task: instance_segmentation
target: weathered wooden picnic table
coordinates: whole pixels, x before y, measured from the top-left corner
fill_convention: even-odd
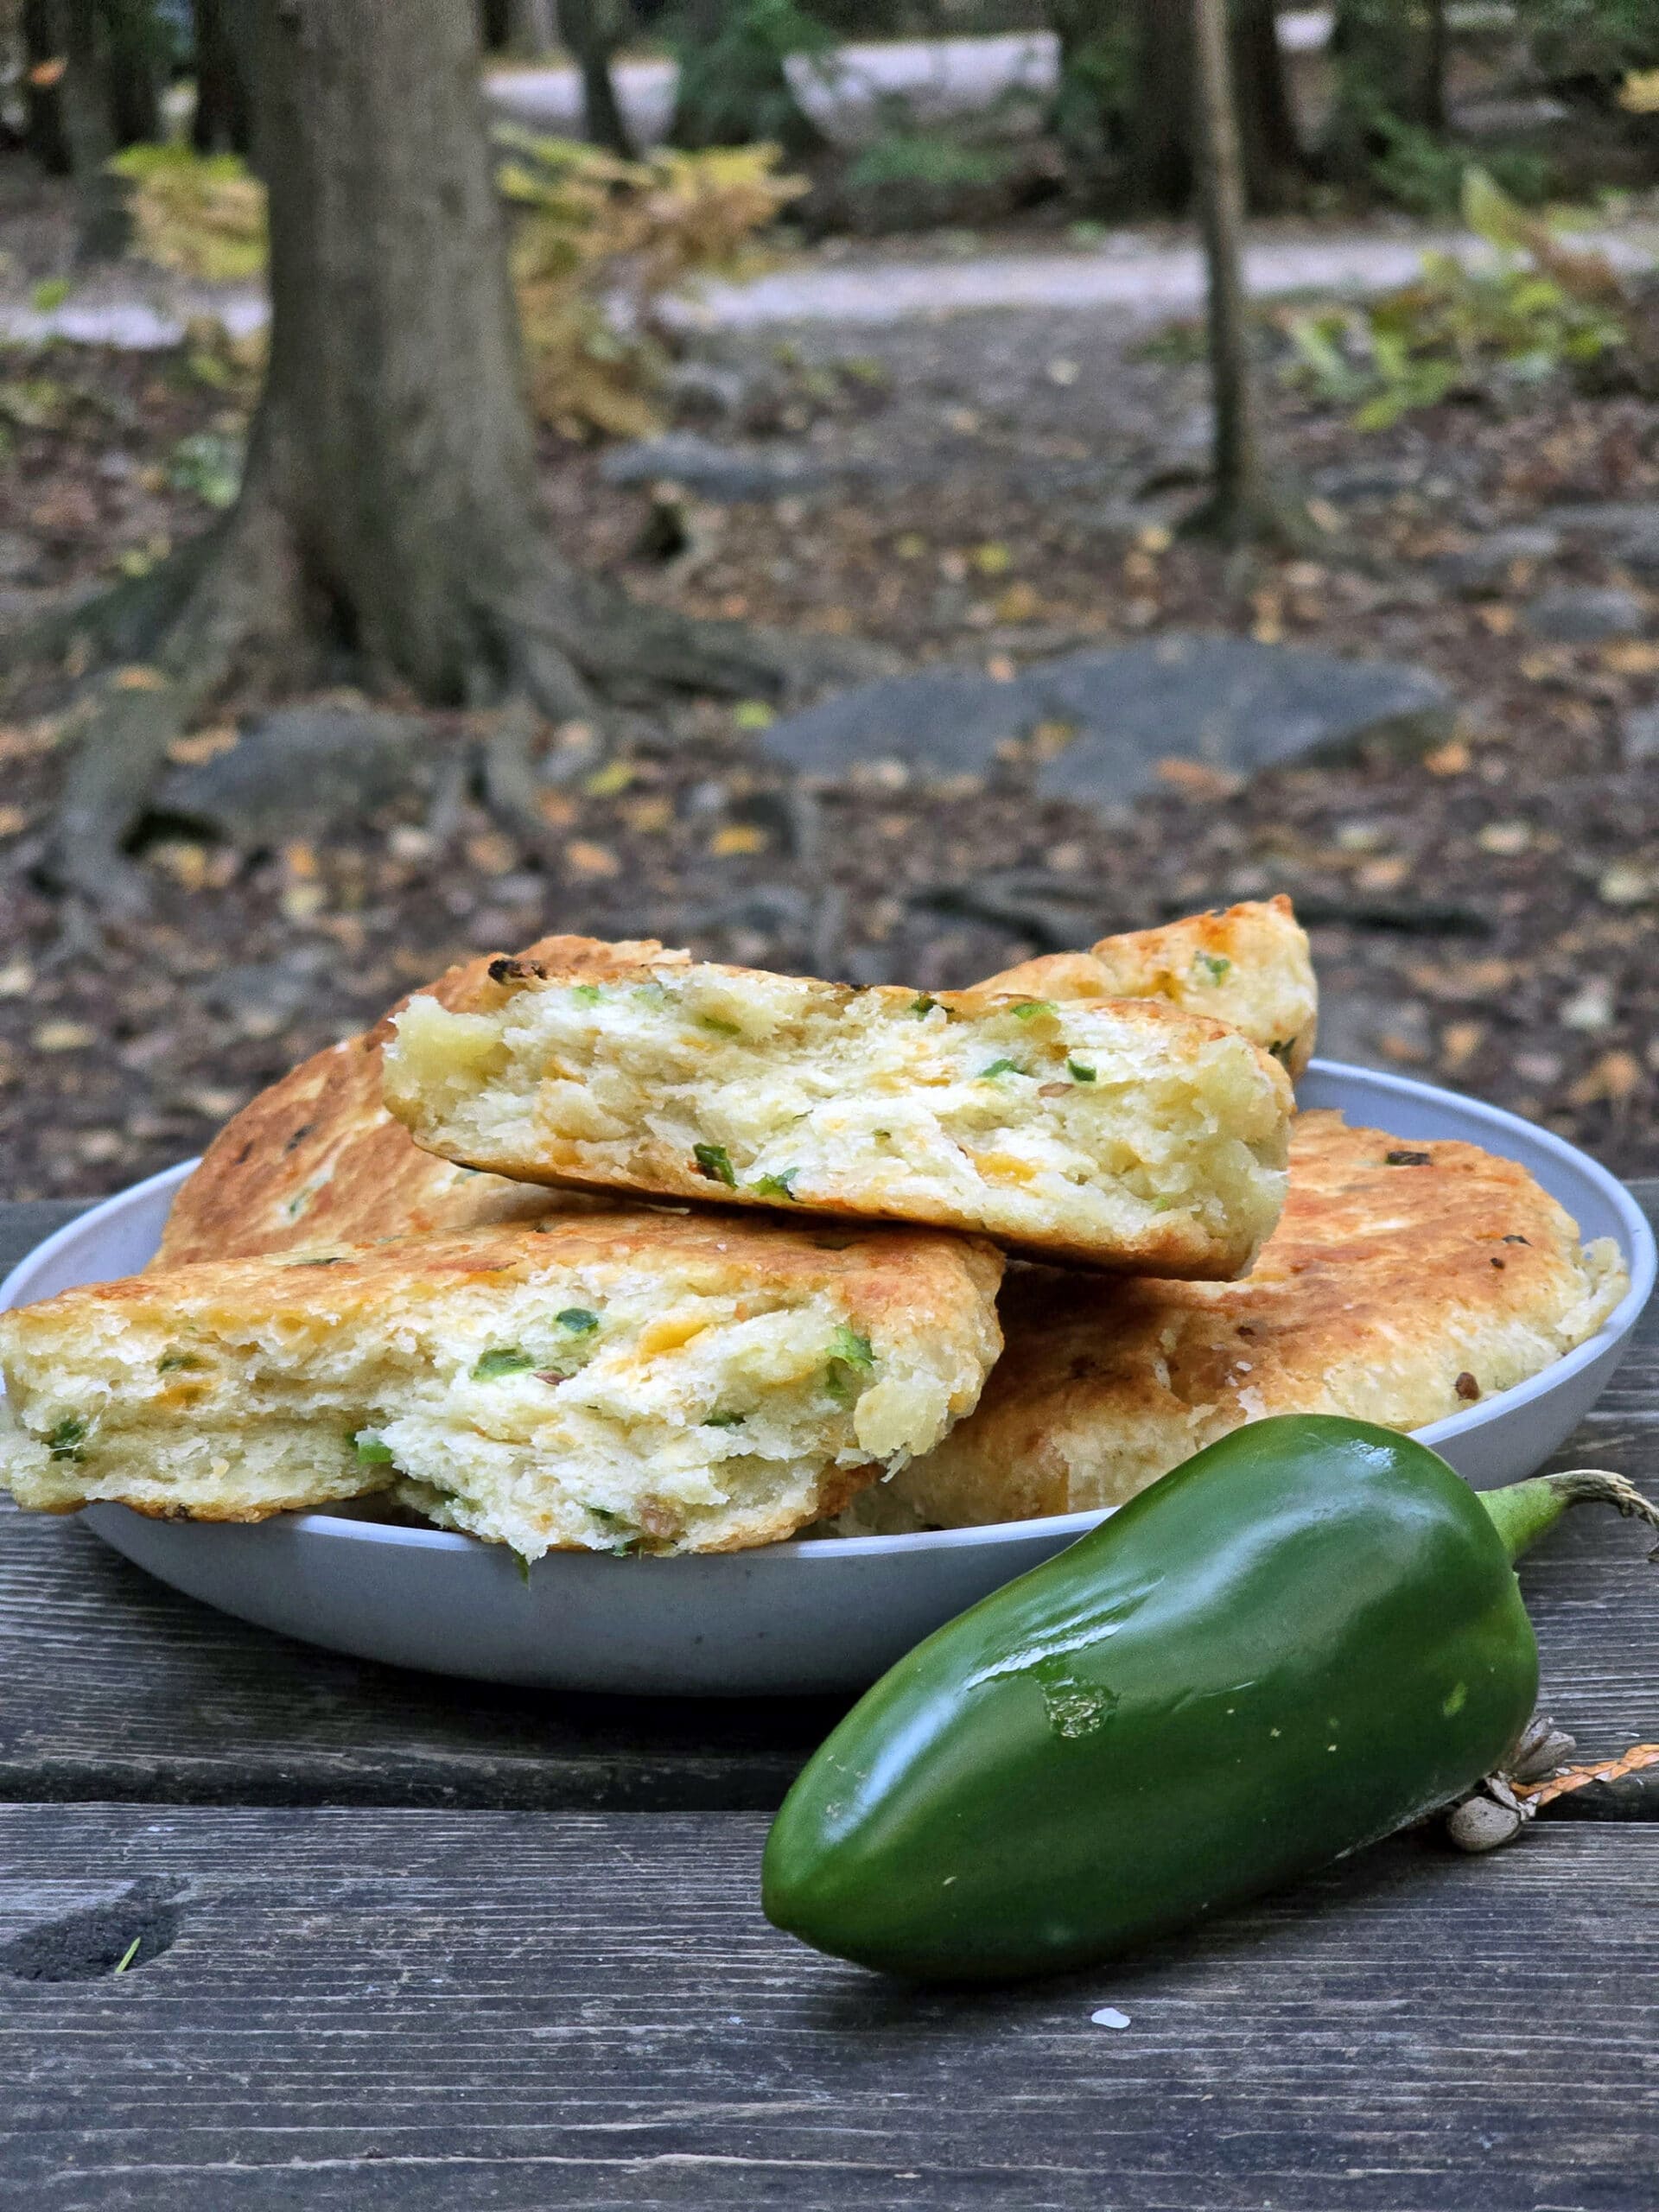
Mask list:
[[[1659,1795],[1637,1778],[1573,1796],[1495,1857],[1463,1859],[1427,1835],[1408,1835],[1142,1957],[1079,1977],[989,1993],[915,1992],[810,1954],[766,1926],[756,1895],[766,1813],[837,1708],[829,1701],[662,1703],[513,1692],[397,1672],[305,1648],[216,1614],[144,1578],[79,1523],[0,1512],[0,2202],[48,2211],[276,2212],[276,2208],[816,2206],[1087,2208],[1089,2212],[1650,2212],[1659,2202]],[[1594,1755],[1659,1738],[1659,1579],[1630,1525],[1587,1510],[1572,1516],[1522,1571],[1545,1656],[1545,1706]],[[1652,1321],[1562,1464],[1610,1464],[1659,1493],[1659,1321]],[[0,1261],[8,1265],[73,1206],[0,1206]]]

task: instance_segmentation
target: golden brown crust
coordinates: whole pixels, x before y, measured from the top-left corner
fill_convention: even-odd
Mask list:
[[[726,1211],[685,1213],[645,1211],[546,1218],[535,1224],[502,1224],[384,1240],[370,1247],[314,1248],[303,1255],[254,1255],[166,1268],[77,1288],[0,1317],[0,1339],[19,1344],[46,1331],[59,1332],[70,1312],[150,1313],[217,1328],[326,1309],[344,1327],[367,1322],[399,1303],[470,1281],[525,1281],[550,1268],[649,1267],[659,1256],[714,1292],[751,1287],[760,1291],[839,1284],[855,1288],[861,1313],[874,1323],[888,1319],[911,1333],[947,1316],[946,1287],[958,1285],[964,1272],[977,1287],[996,1285],[1002,1257],[988,1242],[898,1227],[847,1227],[817,1222],[792,1227]]]
[[[882,1487],[881,1503],[925,1524],[977,1524],[1121,1503],[1208,1441],[1250,1420],[1288,1411],[1341,1412],[1403,1429],[1419,1427],[1528,1377],[1594,1332],[1623,1291],[1623,1268],[1609,1248],[1581,1252],[1574,1224],[1519,1165],[1456,1141],[1410,1144],[1376,1130],[1348,1128],[1336,1112],[1308,1112],[1294,1124],[1286,1211],[1249,1278],[1233,1284],[1093,1281],[1033,1269],[1009,1277],[1000,1304],[1007,1348],[975,1412],[936,1449]]]
[[[1090,950],[1039,957],[995,976],[979,988],[1054,999],[1138,998],[1158,1000],[1235,1025],[1276,1057],[1293,1076],[1300,1075],[1315,1049],[1318,994],[1308,943],[1289,899],[1281,893],[1265,902],[1250,901],[1186,918],[1163,926],[1101,938]]]
[[[252,1100],[220,1132],[175,1198],[153,1268],[379,1240],[386,1236],[453,1230],[582,1208],[583,1202],[454,1166],[419,1149],[382,1103],[383,1050],[404,999],[369,1031],[314,1055]],[[578,937],[556,935],[531,946],[522,957],[550,959],[571,973],[605,978],[620,960],[647,957],[659,963],[681,957],[649,941],[618,945]],[[487,982],[490,967],[505,956],[486,955],[454,967],[425,989],[446,1006],[457,1006]]]

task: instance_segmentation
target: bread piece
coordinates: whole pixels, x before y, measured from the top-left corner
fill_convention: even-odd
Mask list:
[[[980,988],[1063,1000],[1103,998],[1155,998],[1236,1027],[1281,1061],[1293,1076],[1300,1075],[1315,1049],[1318,995],[1308,943],[1288,898],[1280,894],[1265,902],[1249,902],[1179,920],[1166,926],[1103,938],[1089,951],[1036,957],[988,980]]]
[[[1080,1264],[1194,1276],[1228,1276],[1246,1268],[1281,1205],[1291,1091],[1282,1070],[1236,1031],[1154,1002],[1059,1004],[975,991],[928,996],[891,987],[861,989],[728,966],[640,962],[604,983],[556,963],[500,960],[470,997],[412,999],[385,1053],[386,1100],[423,1146],[455,1161],[512,1178],[633,1194],[918,1222],[988,1235],[1011,1250]]]
[[[369,1031],[315,1054],[256,1097],[225,1127],[175,1197],[154,1267],[372,1242],[391,1236],[468,1229],[499,1221],[593,1210],[596,1202],[474,1173],[419,1149],[382,1103],[382,1055],[397,1007]],[[650,941],[614,945],[575,937],[554,937],[530,949],[574,973],[601,974],[643,957],[667,963],[685,959]],[[471,995],[488,969],[488,955],[451,969],[427,990],[441,1004],[457,1003]]]
[[[932,1453],[857,1502],[841,1524],[844,1531],[988,1523],[1120,1504],[1221,1434],[1265,1415],[1310,1411],[1352,1416],[1403,1431],[1418,1428],[1532,1377],[1593,1334],[1628,1287],[1624,1266],[1611,1239],[1581,1247],[1574,1223],[1520,1166],[1459,1141],[1410,1143],[1320,1110],[1300,1116],[1293,1132],[1289,1195],[1283,1218],[1248,1280],[1223,1287],[1151,1281],[1111,1284],[1033,1270],[1009,1277],[1001,1300],[1007,1348],[976,1412]]]
[[[742,1218],[639,1212],[402,1240],[340,1254],[209,1262],[68,1292],[0,1317],[0,1351],[10,1403],[0,1477],[23,1506],[57,1511],[108,1498],[151,1514],[241,1521],[391,1486],[431,1516],[535,1556],[549,1549],[724,1550],[784,1538],[914,1452],[928,1450],[974,1402],[1001,1344],[994,1308],[1001,1258],[983,1242],[893,1229],[858,1233]]]

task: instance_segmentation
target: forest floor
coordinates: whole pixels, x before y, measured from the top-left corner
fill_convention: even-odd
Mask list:
[[[1442,406],[1362,437],[1344,412],[1270,384],[1271,443],[1284,475],[1313,497],[1313,537],[1291,554],[1233,557],[1171,532],[1199,476],[1205,435],[1204,377],[1185,332],[1153,347],[1120,314],[982,310],[841,332],[825,324],[720,335],[680,384],[685,428],[752,472],[741,499],[616,481],[617,455],[543,441],[545,497],[569,549],[644,593],[695,610],[886,642],[912,666],[942,661],[1001,674],[1071,646],[1212,631],[1410,663],[1441,676],[1459,701],[1459,732],[1421,760],[1281,771],[1243,785],[1192,771],[1120,819],[1034,798],[1028,759],[944,797],[893,777],[822,795],[810,847],[757,743],[765,709],[698,701],[623,715],[612,757],[582,779],[545,791],[549,847],[527,852],[441,773],[475,728],[461,714],[429,715],[429,771],[302,832],[238,843],[157,817],[142,853],[155,893],[150,913],[91,935],[73,928],[33,876],[71,725],[60,674],[14,683],[0,739],[0,1133],[8,1196],[110,1190],[193,1152],[258,1087],[454,959],[559,929],[661,936],[706,955],[930,987],[964,983],[1053,943],[1056,912],[1076,915],[1075,941],[1218,902],[1287,890],[1313,919],[1330,1050],[1453,1084],[1545,1121],[1628,1173],[1659,1171],[1659,601],[1603,537],[1564,527],[1546,553],[1504,563],[1469,596],[1446,567],[1576,503],[1659,502],[1659,424],[1649,403],[1539,386],[1522,404]],[[0,613],[56,587],[142,566],[203,525],[226,491],[251,387],[221,351],[188,346],[140,356],[62,345],[0,356]],[[1536,600],[1578,586],[1623,590],[1626,618],[1613,634],[1573,645],[1539,635]],[[219,726],[178,748],[185,762],[222,753],[272,701],[232,700]]]

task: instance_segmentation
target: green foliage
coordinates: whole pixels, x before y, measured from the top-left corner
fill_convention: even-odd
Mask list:
[[[793,56],[824,61],[836,43],[831,32],[794,0],[727,0],[712,37],[693,8],[670,29],[670,40],[679,70],[676,124],[683,143],[699,147],[735,146],[764,141],[798,151],[816,136],[790,85],[784,64]]]
[[[887,130],[860,152],[849,170],[847,183],[855,188],[920,187],[925,188],[974,188],[996,184],[1007,173],[1009,157],[998,148],[969,146],[946,132],[911,128]]]
[[[244,454],[243,441],[238,436],[209,430],[185,436],[175,446],[168,467],[168,480],[175,488],[193,493],[208,506],[223,510],[233,505],[240,487]]]
[[[1431,218],[1455,214],[1460,208],[1467,162],[1465,151],[1427,130],[1403,121],[1378,108],[1371,117],[1373,136],[1384,149],[1372,160],[1370,180],[1389,199],[1412,213]],[[1485,172],[1511,198],[1526,206],[1539,207],[1549,198],[1554,181],[1553,165],[1546,156],[1526,149],[1495,149],[1486,159]]]
[[[653,306],[661,295],[693,273],[734,273],[750,264],[753,238],[804,186],[778,173],[779,149],[769,145],[719,149],[695,155],[664,149],[639,162],[625,162],[586,144],[512,129],[499,135],[509,156],[499,171],[500,188],[518,212],[511,260],[537,411],[569,435],[645,435],[659,425],[653,392],[665,363],[652,329]]]
[[[1587,79],[1613,86],[1625,73],[1659,66],[1659,13],[1652,0],[1517,0],[1516,13],[1535,62],[1546,78],[1555,82]]]
[[[745,266],[755,237],[805,186],[779,172],[776,146],[748,146],[696,154],[661,151],[639,162],[624,162],[589,145],[518,130],[503,130],[499,188],[517,211],[511,259],[537,408],[542,417],[570,435],[645,435],[659,426],[653,393],[666,362],[651,327],[654,302],[691,273],[734,273]],[[186,145],[142,145],[118,155],[111,165],[127,181],[137,238],[149,257],[202,281],[247,278],[262,272],[268,251],[264,188],[234,155],[200,156]],[[172,480],[218,506],[232,498],[239,457],[210,435],[185,441],[174,457]],[[207,383],[231,382],[238,367],[203,341],[191,352],[191,372]]]
[[[186,143],[134,145],[114,156],[108,167],[127,182],[129,207],[140,249],[152,260],[197,279],[209,282],[249,280],[264,272],[268,247],[264,188],[235,154],[201,155]]]
[[[51,314],[66,301],[71,289],[69,280],[65,277],[41,280],[35,287],[31,294],[31,305],[41,314]]]
[[[1627,343],[1616,280],[1603,257],[1562,247],[1542,220],[1519,206],[1483,170],[1470,168],[1463,181],[1462,210],[1466,222],[1497,254],[1493,268],[1471,270],[1449,254],[1425,255],[1420,281],[1364,307],[1338,306],[1290,315],[1283,325],[1294,354],[1288,375],[1321,399],[1355,408],[1354,426],[1363,430],[1385,429],[1413,409],[1436,404],[1454,392],[1482,392],[1503,384],[1528,384],[1595,360]]]

